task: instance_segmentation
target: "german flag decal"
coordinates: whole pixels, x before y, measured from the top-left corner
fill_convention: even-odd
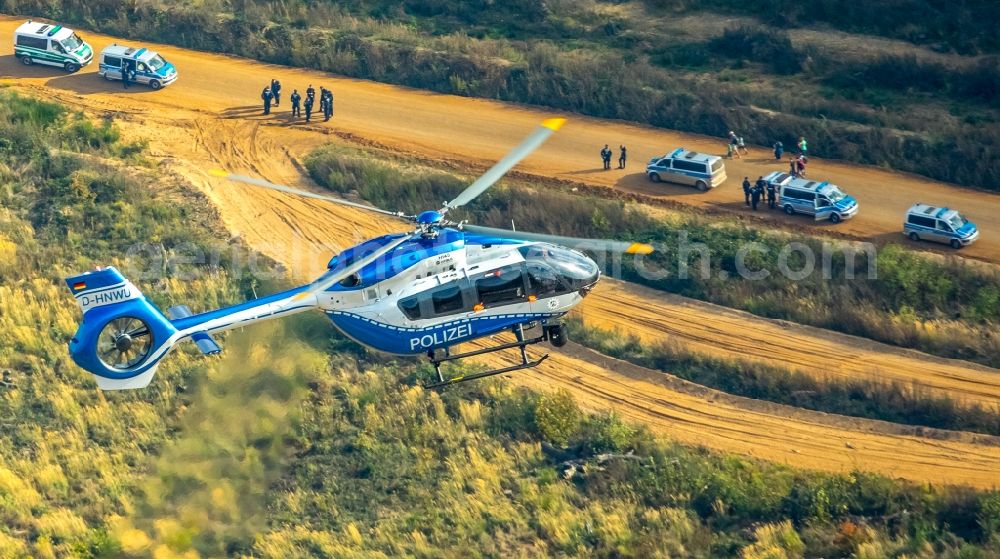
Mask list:
[[[78,291],[82,290],[86,288],[86,283],[82,281],[73,284],[73,289],[74,291]]]

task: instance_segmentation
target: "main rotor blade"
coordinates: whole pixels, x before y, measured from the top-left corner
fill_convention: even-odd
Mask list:
[[[402,212],[394,212],[363,204],[353,202],[340,198],[313,193],[308,191],[277,184],[261,179],[226,172],[222,170],[214,169],[208,171],[210,175],[234,181],[240,182],[299,196],[321,200],[368,211],[411,220],[413,216],[408,216]]]
[[[346,278],[356,273],[409,240],[420,232],[419,230],[404,235],[381,247],[369,254],[355,261],[341,270],[336,270],[310,284],[308,288],[294,296],[289,303],[299,301],[310,296],[314,296]]]
[[[443,215],[450,209],[454,209],[470,202],[480,195],[498,181],[505,174],[518,163],[534,151],[556,131],[560,129],[567,120],[562,118],[552,118],[542,122],[537,129],[468,187],[453,200],[447,203],[440,211]]]
[[[468,232],[480,235],[531,241],[547,242],[578,250],[606,251],[631,254],[650,254],[654,249],[650,244],[614,240],[567,237],[538,233],[515,231],[467,224],[463,224],[462,229]]]

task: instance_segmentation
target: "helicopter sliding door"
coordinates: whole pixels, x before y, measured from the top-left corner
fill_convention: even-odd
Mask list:
[[[519,263],[510,265],[482,274],[473,275],[477,305],[484,309],[500,306],[523,303],[528,301],[526,286],[524,280],[523,265]]]

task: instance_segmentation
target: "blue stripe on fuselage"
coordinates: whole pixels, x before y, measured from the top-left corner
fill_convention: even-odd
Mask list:
[[[391,325],[366,318],[356,314],[339,311],[327,311],[328,316],[338,329],[357,342],[383,352],[402,355],[410,355],[423,354],[430,350],[448,347],[482,337],[506,331],[519,324],[556,318],[565,313],[516,313],[460,319],[424,328],[410,328]]]

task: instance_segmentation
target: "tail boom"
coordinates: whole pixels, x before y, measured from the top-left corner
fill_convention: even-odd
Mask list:
[[[193,339],[204,354],[215,354],[221,350],[210,334],[259,321],[293,314],[313,308],[318,304],[316,296],[305,286],[244,303],[195,315],[186,307],[172,307],[169,319],[114,267],[110,267],[67,278],[66,282],[83,312],[83,320],[69,344],[70,356],[79,366],[93,374],[100,388],[110,390],[142,388],[149,384],[159,363],[177,343],[187,338]]]

